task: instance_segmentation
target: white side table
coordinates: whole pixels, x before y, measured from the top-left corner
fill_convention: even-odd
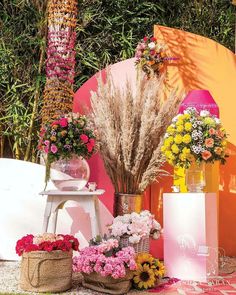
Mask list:
[[[47,195],[47,201],[44,213],[44,218],[43,223],[42,232],[47,232],[48,228],[48,224],[50,216],[52,215],[53,230],[54,234],[56,232],[56,228],[58,212],[60,208],[65,202],[69,200],[76,201],[84,210],[84,211],[90,215],[91,225],[92,237],[94,237],[101,234],[101,226],[99,210],[98,203],[98,197],[104,193],[104,190],[98,190],[91,192],[87,190],[79,191],[69,191],[51,190],[46,191],[42,191],[39,195]]]

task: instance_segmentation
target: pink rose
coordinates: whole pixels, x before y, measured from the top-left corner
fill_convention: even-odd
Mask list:
[[[59,122],[60,126],[63,127],[67,127],[68,125],[68,119],[66,118],[61,118]]]
[[[210,148],[214,146],[214,140],[211,138],[207,138],[206,140],[205,138],[205,143],[206,147]]]
[[[80,138],[84,143],[88,143],[88,139],[89,140],[87,135],[83,134],[79,136],[81,137]]]
[[[52,144],[51,147],[51,151],[53,154],[57,153],[58,149],[56,145]]]
[[[210,128],[209,130],[209,134],[212,135],[214,135],[216,132],[214,128]]]

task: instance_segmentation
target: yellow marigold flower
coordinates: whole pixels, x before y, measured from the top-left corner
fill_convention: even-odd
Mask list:
[[[164,144],[161,148],[161,152],[165,152],[166,150],[166,146]]]
[[[167,129],[167,133],[172,134],[174,133],[175,129],[173,126],[169,126]]]
[[[168,160],[174,160],[175,158],[175,157],[171,151],[167,151],[166,150],[165,155]]]
[[[55,142],[57,140],[55,136],[52,136],[51,135],[50,140]]]
[[[191,131],[192,129],[192,124],[190,122],[186,122],[184,126],[185,130],[187,131]]]
[[[190,152],[191,152],[189,148],[185,147],[184,147],[182,151],[182,153],[186,155],[186,154],[190,154]]]
[[[190,135],[191,134],[185,134],[183,137],[183,143],[187,143],[186,144],[190,143],[192,139]]]
[[[180,133],[183,132],[184,128],[184,126],[183,125],[179,125],[179,127],[178,125],[176,129],[178,133],[179,131]]]
[[[182,136],[179,134],[177,134],[174,139],[174,142],[177,144],[181,144],[182,142]]]
[[[170,137],[166,138],[164,142],[164,146],[166,147],[170,147],[171,143],[173,143],[174,139],[171,135]]]
[[[183,120],[178,118],[178,122],[177,120],[176,125],[177,126],[183,125]]]
[[[171,147],[171,149],[174,154],[178,154],[179,153],[179,149],[177,145],[175,144],[174,143]]]
[[[184,114],[183,116],[185,120],[186,118],[187,120],[191,118],[190,114],[186,113],[188,114]]]
[[[181,161],[185,161],[186,159],[186,155],[182,153],[179,155],[179,157]]]

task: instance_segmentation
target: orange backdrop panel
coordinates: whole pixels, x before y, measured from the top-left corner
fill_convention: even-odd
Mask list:
[[[168,82],[169,89],[178,87],[178,90],[186,93],[190,90],[195,89],[206,89],[210,91],[220,109],[220,117],[229,135],[229,150],[230,156],[226,165],[220,167],[220,183],[219,206],[219,246],[225,249],[227,255],[236,255],[236,233],[235,229],[236,219],[236,119],[236,58],[233,52],[214,41],[198,35],[166,27],[158,26],[154,26],[154,36],[161,42],[167,44],[168,50],[172,57],[178,57],[179,59],[168,66]],[[146,200],[146,206],[154,212],[158,218],[162,218],[162,192],[171,191],[172,179],[169,178],[159,184],[152,185]],[[167,168],[172,172],[170,167]]]

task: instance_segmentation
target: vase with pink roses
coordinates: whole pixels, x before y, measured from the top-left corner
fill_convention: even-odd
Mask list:
[[[95,151],[95,141],[96,139],[94,131],[89,121],[85,115],[70,113],[69,114],[53,118],[52,122],[45,124],[41,131],[38,148],[46,157],[46,184],[50,177],[57,188],[61,190],[80,190],[85,186],[90,176],[90,172],[88,164],[86,160],[92,156]],[[49,168],[53,168],[51,172]]]

